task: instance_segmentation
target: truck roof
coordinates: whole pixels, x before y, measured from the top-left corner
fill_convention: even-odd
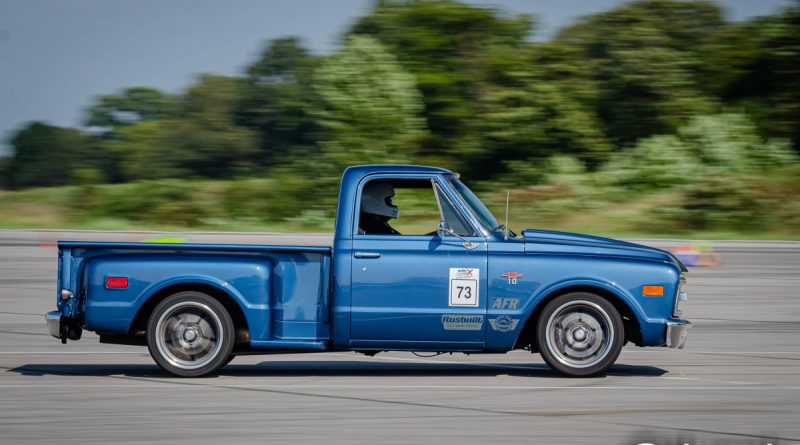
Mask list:
[[[451,174],[453,173],[449,170],[437,167],[416,165],[400,164],[370,164],[366,165],[360,165],[348,167],[345,171],[345,174],[353,174],[359,176],[375,173],[428,173]]]

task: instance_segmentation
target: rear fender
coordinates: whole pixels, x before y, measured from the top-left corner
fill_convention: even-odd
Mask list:
[[[84,327],[88,330],[109,333],[128,333],[143,308],[151,309],[150,299],[163,296],[164,291],[173,288],[189,289],[194,286],[217,290],[219,294],[229,296],[245,316],[250,334],[253,338],[265,337],[269,329],[270,299],[270,284],[272,277],[272,262],[266,259],[240,258],[230,257],[224,258],[196,257],[144,257],[117,256],[91,259],[86,266],[87,294],[85,305]],[[128,277],[127,286],[119,289],[106,287],[105,279],[112,276]],[[188,275],[185,270],[194,270]]]
[[[250,333],[250,326],[258,326],[259,320],[249,311],[244,309],[252,306],[240,292],[223,281],[213,277],[191,275],[187,276],[177,277],[157,283],[149,287],[143,292],[141,301],[136,301],[140,309],[126,331],[140,327],[144,328],[149,313],[159,302],[168,296],[181,291],[190,290],[196,290],[208,293],[215,297],[224,298],[228,301],[221,301],[227,306],[231,304],[237,306],[239,314],[235,313],[230,314],[235,319],[240,318],[246,325],[247,332]],[[236,309],[229,306],[229,312]]]

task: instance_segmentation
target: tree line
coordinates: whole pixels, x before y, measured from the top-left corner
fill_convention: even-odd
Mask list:
[[[169,94],[150,87],[133,87],[96,98],[87,110],[82,128],[65,128],[34,121],[11,137],[12,156],[0,160],[3,186],[11,189],[78,184],[120,183],[169,178],[234,178],[268,176],[284,179],[287,193],[305,196],[333,197],[341,170],[350,164],[407,162],[445,166],[476,180],[535,184],[565,165],[583,172],[599,172],[627,187],[648,188],[668,186],[686,175],[703,175],[716,170],[765,172],[773,167],[796,162],[800,147],[800,1],[769,15],[744,22],[729,22],[718,5],[704,1],[648,0],[630,2],[609,11],[582,18],[547,41],[533,41],[534,18],[447,0],[379,1],[342,36],[339,48],[331,55],[313,55],[296,36],[269,41],[258,59],[239,76],[202,75],[181,94]]]

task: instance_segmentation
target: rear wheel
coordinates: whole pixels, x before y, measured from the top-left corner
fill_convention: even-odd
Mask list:
[[[228,361],[234,345],[234,327],[232,319],[222,304],[212,297],[201,292],[187,291],[172,295],[157,305],[150,316],[147,329],[148,348],[151,355],[159,366],[173,374],[185,377],[197,377],[212,373]]]
[[[604,298],[590,293],[577,292],[563,295],[556,298],[547,305],[540,316],[536,331],[537,342],[541,355],[550,367],[559,372],[571,376],[591,376],[607,370],[617,359],[624,343],[625,337],[623,322],[616,308]]]

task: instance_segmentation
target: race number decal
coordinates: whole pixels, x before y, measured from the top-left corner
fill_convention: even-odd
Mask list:
[[[479,269],[475,268],[450,268],[449,301],[449,306],[475,307],[479,306]]]

